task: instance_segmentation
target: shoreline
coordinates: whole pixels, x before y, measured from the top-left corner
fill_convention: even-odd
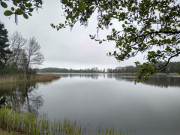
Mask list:
[[[123,75],[136,76],[136,73],[111,73],[107,72],[103,73],[99,72],[95,73],[83,73],[81,72],[77,73],[73,73],[65,72],[67,73],[57,72],[45,72],[43,73],[37,73],[40,74],[116,74]],[[165,73],[157,73],[153,75],[150,76],[180,76],[180,74],[176,73],[167,73],[169,74]]]
[[[40,83],[43,82],[48,82],[59,79],[60,77],[60,75],[47,73],[45,74],[38,74],[32,75],[31,74],[30,79],[26,79],[24,75],[19,74],[15,75],[10,75],[0,76],[0,83],[1,85],[5,84],[9,84],[22,83],[38,82]]]

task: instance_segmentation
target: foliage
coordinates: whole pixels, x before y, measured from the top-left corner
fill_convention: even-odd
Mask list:
[[[90,38],[101,43],[105,41],[110,41],[114,42],[117,49],[113,52],[109,52],[109,56],[114,56],[117,60],[121,61],[126,60],[130,58],[135,56],[140,53],[145,53],[146,62],[142,63],[136,62],[137,67],[141,69],[139,71],[137,74],[139,80],[143,76],[151,75],[155,73],[159,70],[165,68],[173,57],[179,56],[180,52],[180,45],[179,47],[180,39],[180,2],[177,0],[141,0],[137,1],[131,0],[97,0],[61,0],[61,2],[64,6],[63,8],[66,19],[65,22],[58,25],[51,24],[52,27],[58,29],[64,28],[68,26],[73,27],[78,21],[82,25],[87,25],[89,19],[95,11],[98,11],[98,19],[97,30],[103,30],[109,26],[115,27],[114,22],[118,22],[120,27],[112,28],[111,34],[107,35],[106,39],[100,39],[96,38],[96,35],[90,35]],[[156,65],[162,61],[167,63],[164,65],[160,65],[157,67]]]
[[[0,70],[6,66],[8,59],[8,57],[11,53],[10,49],[7,47],[9,47],[9,43],[7,42],[9,42],[8,37],[8,31],[4,28],[4,24],[0,23]]]
[[[9,1],[5,0],[0,0],[1,7],[5,8],[6,9],[7,9],[4,13],[5,16],[10,16],[14,14],[16,19],[15,20],[16,24],[17,22],[17,15],[21,15],[26,19],[30,18],[28,17],[33,15],[32,14],[32,13],[34,10],[35,9],[41,8],[42,4],[43,4],[42,0],[7,0]]]

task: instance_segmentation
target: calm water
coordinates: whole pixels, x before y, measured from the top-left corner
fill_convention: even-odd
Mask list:
[[[6,104],[21,105],[25,111],[30,111],[37,114],[47,114],[48,118],[52,120],[62,120],[67,119],[79,123],[84,127],[86,127],[87,131],[92,132],[102,130],[105,128],[112,128],[118,131],[123,131],[138,135],[180,135],[180,77],[174,76],[169,77],[165,76],[151,78],[148,82],[140,83],[135,83],[132,76],[121,76],[117,74],[61,74],[61,79],[45,84],[31,84],[5,85],[0,85],[0,98],[6,98]]]

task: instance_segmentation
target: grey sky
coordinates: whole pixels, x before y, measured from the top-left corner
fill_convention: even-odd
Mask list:
[[[109,51],[113,51],[115,49],[113,43],[109,42],[100,45],[94,41],[89,38],[89,34],[96,34],[97,30],[96,29],[97,20],[96,22],[96,15],[92,16],[92,17],[89,21],[88,27],[80,26],[80,24],[76,24],[72,31],[69,28],[58,31],[51,28],[50,24],[52,23],[57,24],[61,22],[64,22],[64,18],[63,13],[60,2],[57,0],[45,0],[43,5],[43,9],[39,9],[38,12],[34,12],[32,17],[27,20],[22,17],[18,17],[18,26],[14,22],[14,15],[10,18],[3,15],[2,6],[0,12],[0,20],[4,23],[10,34],[16,31],[20,32],[25,38],[30,38],[34,36],[37,40],[41,46],[41,51],[45,57],[45,61],[41,67],[48,67],[71,68],[89,68],[93,67],[106,68],[114,68],[120,66],[134,65],[134,62],[143,60],[143,56],[140,55],[136,57],[126,61],[122,62],[118,62],[114,57],[110,57],[106,55]],[[104,37],[108,30],[99,32],[99,37]]]

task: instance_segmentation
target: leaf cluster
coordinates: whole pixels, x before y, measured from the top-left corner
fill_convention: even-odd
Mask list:
[[[67,26],[73,27],[75,23],[79,21],[81,25],[87,25],[89,19],[96,10],[98,12],[97,21],[98,19],[97,30],[104,30],[105,28],[114,27],[113,21],[119,22],[119,27],[113,28],[110,34],[109,33],[105,39],[98,39],[96,36],[90,35],[90,38],[101,43],[105,41],[109,41],[114,42],[115,46],[117,50],[113,52],[109,52],[108,55],[113,56],[120,61],[126,60],[137,55],[137,54],[146,52],[145,59],[147,62],[141,65],[137,64],[142,70],[137,73],[142,76],[156,73],[160,69],[166,67],[169,62],[173,57],[177,57],[180,53],[180,13],[180,2],[177,0],[143,0],[139,1],[135,0],[97,0],[99,1],[91,0],[62,0],[61,3],[63,4],[64,14],[67,20],[62,24],[52,26],[58,29],[64,28]],[[156,67],[157,63],[162,61],[166,61],[168,63],[160,67]]]
[[[32,16],[32,12],[34,11],[35,7],[36,9],[41,8],[42,4],[43,4],[42,0],[12,0],[6,1],[0,0],[1,5],[2,7],[7,9],[4,13],[5,16],[10,16],[14,14],[17,16],[17,15],[21,15],[26,19],[30,18],[28,17],[31,16]],[[8,3],[12,3],[13,6],[9,7],[10,4]]]

